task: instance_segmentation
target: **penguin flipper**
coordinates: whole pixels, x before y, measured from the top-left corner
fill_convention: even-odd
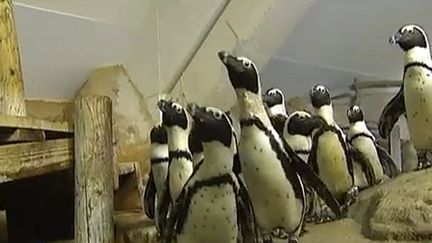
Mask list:
[[[379,119],[378,126],[379,133],[381,137],[386,138],[388,137],[392,129],[399,118],[402,115],[406,112],[405,108],[405,104],[403,92],[404,87],[403,84],[402,84],[400,89],[396,95],[387,103],[382,112]]]
[[[165,234],[164,234],[162,239],[162,243],[170,243],[174,241],[175,241],[175,235],[178,234],[181,229],[182,228],[177,226],[179,225],[183,225],[185,221],[188,211],[186,207],[188,200],[190,204],[191,196],[186,189],[186,187],[184,187],[172,208],[171,212],[168,217],[166,221],[166,225]]]
[[[236,173],[236,178],[239,186],[238,191],[238,198],[236,203],[238,212],[238,219],[242,236],[244,242],[259,243],[258,229],[252,204],[247,190],[242,181]]]
[[[384,174],[385,174],[391,178],[393,178],[399,174],[400,172],[396,166],[395,162],[394,161],[391,157],[389,153],[381,146],[379,144],[375,143],[379,159],[383,168]]]
[[[364,155],[356,148],[351,144],[347,143],[348,150],[351,157],[354,161],[360,164],[363,171],[370,186],[375,185],[377,182],[373,168]]]
[[[149,178],[146,185],[145,189],[144,198],[144,205],[145,213],[149,219],[154,219],[155,215],[155,206],[156,188],[153,176],[152,171],[150,171]]]
[[[239,157],[238,151],[234,156],[233,167],[233,171],[237,177],[241,172],[241,169]]]
[[[291,148],[284,139],[281,139],[284,147],[288,154],[291,159],[291,163],[295,170],[301,177],[303,180],[307,181],[308,185],[310,185],[332,210],[337,216],[343,215],[341,210],[340,205],[334,196],[329,190],[327,186],[324,183],[308,164],[299,157]]]
[[[165,226],[167,221],[168,212],[170,207],[172,203],[172,200],[170,194],[170,190],[168,180],[168,178],[165,182],[164,190],[163,190],[161,199],[158,206],[159,207],[158,214],[158,229],[162,230],[166,228]],[[164,233],[165,232],[161,232],[161,236],[163,237]]]

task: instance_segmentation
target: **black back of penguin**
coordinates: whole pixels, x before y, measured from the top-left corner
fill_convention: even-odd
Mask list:
[[[167,135],[166,131],[164,127],[160,125],[155,125],[152,129],[150,133],[151,151],[151,167],[149,175],[149,179],[147,182],[145,190],[144,197],[145,213],[149,218],[154,219],[156,212],[155,213],[156,203],[156,197],[160,202],[164,186],[168,173],[168,164],[169,160]]]
[[[257,235],[254,231],[252,209],[246,192],[232,170],[234,155],[236,151],[236,144],[232,127],[228,117],[221,111],[215,108],[201,107],[192,104],[189,109],[194,119],[197,138],[203,143],[204,159],[198,166],[185,187],[179,200],[180,202],[171,221],[170,226],[176,231],[169,238],[176,238],[177,242],[237,242],[241,238],[238,234],[240,229],[244,238],[246,236]]]

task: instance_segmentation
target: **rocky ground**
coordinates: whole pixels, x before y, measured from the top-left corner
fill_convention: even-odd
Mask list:
[[[386,242],[417,242],[432,242],[432,169],[413,172],[401,175],[394,179],[364,191],[360,193],[355,204],[351,206],[348,218],[337,221],[319,225],[309,225],[305,227],[307,231],[300,239],[300,243],[327,243],[331,242],[338,243],[344,243],[348,242],[359,243]],[[146,242],[157,242],[152,237],[155,228],[149,226],[143,227],[138,226],[124,234],[127,242],[141,243]],[[4,224],[2,224],[2,213],[0,213],[0,243],[4,242],[5,230]]]

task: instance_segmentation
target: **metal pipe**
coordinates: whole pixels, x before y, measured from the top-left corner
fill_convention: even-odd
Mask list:
[[[192,49],[188,54],[171,80],[164,89],[164,93],[171,93],[180,79],[183,74],[194,58],[212,30],[228,6],[231,0],[224,0],[217,9],[215,13],[210,20],[200,35],[197,41],[194,45]]]

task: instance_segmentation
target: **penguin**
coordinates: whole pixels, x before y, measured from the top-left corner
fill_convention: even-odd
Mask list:
[[[404,61],[403,82],[398,92],[384,107],[379,119],[379,133],[384,138],[388,138],[391,131],[401,115],[406,116],[408,130],[410,134],[411,141],[419,154],[423,154],[432,150],[432,131],[430,128],[432,124],[432,62],[428,40],[426,33],[419,25],[409,24],[400,27],[397,33],[390,37],[389,42],[394,45],[398,44],[404,53]]]
[[[203,149],[201,141],[200,142],[196,134],[196,130],[193,127],[189,136],[189,142],[188,140],[189,146],[189,148],[192,154],[192,158],[194,169],[198,163],[202,161],[204,157],[203,153]]]
[[[311,114],[306,111],[293,111],[288,117],[284,125],[283,132],[283,136],[286,141],[291,148],[307,163],[308,158],[312,145],[311,136],[314,126],[310,125],[312,117]]]
[[[168,147],[167,134],[165,128],[161,125],[157,125],[152,128],[150,132],[151,154],[151,167],[148,180],[145,189],[144,197],[145,213],[148,218],[155,220],[156,227],[160,226],[157,212],[159,202],[161,200],[164,187],[168,172],[169,156],[168,151]]]
[[[333,109],[329,91],[324,85],[314,85],[309,92],[309,97],[316,114],[324,121],[324,125],[312,131],[312,146],[308,162],[326,185],[339,202],[346,209],[349,205],[353,203],[354,199],[358,192],[358,188],[354,186],[352,157],[349,153],[348,147],[342,131],[337,125],[333,117]]]
[[[168,223],[170,234],[164,242],[170,242],[174,240],[178,243],[215,243],[258,242],[258,237],[254,221],[253,209],[246,189],[238,179],[232,169],[237,146],[232,125],[226,114],[217,108],[199,106],[195,104],[187,107],[194,120],[197,134],[203,145],[204,159],[198,166],[186,184],[179,198],[178,203]],[[244,241],[239,241],[246,238],[250,240]]]
[[[160,228],[165,228],[166,219],[180,194],[186,182],[193,172],[193,159],[189,147],[189,136],[192,129],[192,118],[188,112],[179,104],[168,100],[160,99],[157,104],[162,113],[162,123],[167,131],[167,135],[169,155],[169,165],[167,179],[165,184],[164,191],[160,205],[159,215],[160,223]],[[162,236],[167,232],[161,232],[161,238]]]
[[[307,162],[312,145],[312,141],[311,137],[312,131],[316,127],[314,119],[311,114],[306,111],[293,111],[288,117],[284,126],[283,134],[285,139],[287,143],[293,150],[303,161]],[[320,215],[321,203],[318,196],[311,186],[305,183],[305,200],[306,204],[305,215],[305,222],[316,222],[320,220]]]
[[[263,100],[265,104],[266,110],[269,117],[273,126],[280,136],[283,136],[283,131],[285,123],[287,119],[287,115],[285,105],[285,100],[284,95],[280,89],[276,88],[271,88],[267,90],[263,96]]]
[[[368,128],[364,118],[364,114],[361,108],[357,105],[352,105],[347,110],[346,114],[350,125],[347,138],[349,144],[353,147],[352,149],[357,153],[359,158],[354,160],[361,165],[369,186],[373,186],[382,182],[386,179],[386,175],[391,178],[395,177],[398,173],[397,167],[392,159],[385,149],[378,145],[374,136]],[[363,184],[361,187],[365,187]]]
[[[241,135],[238,146],[241,168],[255,213],[256,221],[265,242],[272,242],[271,233],[278,228],[289,234],[288,242],[297,242],[303,223],[305,208],[305,195],[302,178],[309,181],[326,201],[336,214],[340,215],[340,206],[333,196],[324,184],[306,163],[302,161],[279,135],[273,127],[265,109],[262,99],[259,73],[254,63],[246,57],[235,57],[224,50],[217,53],[219,58],[226,68],[231,84],[235,90],[240,111]]]

